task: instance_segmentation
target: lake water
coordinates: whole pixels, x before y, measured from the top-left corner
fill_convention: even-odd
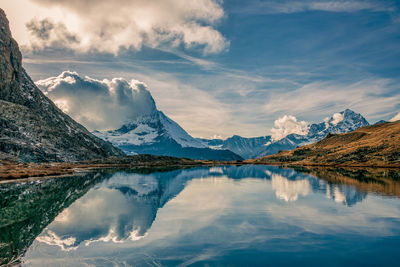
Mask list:
[[[290,266],[364,266],[377,265],[398,266],[400,247],[400,176],[397,171],[385,170],[370,173],[365,170],[334,170],[322,169],[298,171],[263,165],[237,166],[168,170],[133,170],[92,172],[68,177],[0,185],[0,251],[1,263],[21,262],[22,266]]]

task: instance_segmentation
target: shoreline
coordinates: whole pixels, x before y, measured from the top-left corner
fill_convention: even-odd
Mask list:
[[[291,163],[283,162],[271,162],[265,161],[267,162],[244,162],[245,164],[264,165],[281,166],[292,167],[290,166],[297,167],[324,167],[329,168],[327,167],[336,168],[376,168],[395,169],[399,169],[400,171],[400,165],[396,166],[397,165],[387,165],[369,164],[365,165],[361,164],[335,164],[313,163],[303,163],[295,162]]]
[[[0,184],[7,183],[35,180],[42,178],[54,178],[73,175],[88,171],[112,169],[140,169],[153,168],[157,169],[170,168],[182,168],[205,167],[228,165],[234,166],[249,165],[262,165],[279,166],[285,168],[294,168],[298,167],[313,168],[353,168],[360,169],[367,168],[393,169],[400,170],[400,166],[381,165],[343,164],[331,164],[301,163],[263,162],[241,161],[211,161],[193,160],[174,158],[183,162],[169,163],[165,161],[159,162],[153,162],[149,161],[145,162],[117,163],[108,162],[100,163],[68,162],[34,163],[22,163],[0,162]]]
[[[186,168],[228,165],[246,165],[241,162],[199,161],[190,163],[172,164],[167,164],[163,163],[159,164],[155,163],[147,162],[136,164],[126,164],[128,163],[120,164],[116,163],[104,164],[99,164],[65,163],[66,162],[58,163],[27,163],[17,164],[0,162],[0,184],[5,183],[13,182],[21,180],[26,180],[53,177],[69,176],[84,172],[96,170],[117,169],[141,169],[152,168],[156,169],[173,168]]]

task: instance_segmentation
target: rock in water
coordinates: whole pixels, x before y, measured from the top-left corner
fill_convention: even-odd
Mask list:
[[[0,8],[0,160],[41,161],[71,161],[125,155],[121,150],[93,135],[63,112],[37,88],[22,66],[22,57],[17,42],[12,38],[9,24],[4,11]]]

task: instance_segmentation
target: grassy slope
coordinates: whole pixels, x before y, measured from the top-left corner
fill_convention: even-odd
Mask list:
[[[400,167],[400,121],[388,122],[361,128],[349,133],[339,134],[328,134],[326,138],[316,143],[300,147],[290,151],[282,151],[276,154],[257,159],[246,161],[248,163],[281,163],[297,165],[317,165],[340,166],[371,166],[394,167]]]

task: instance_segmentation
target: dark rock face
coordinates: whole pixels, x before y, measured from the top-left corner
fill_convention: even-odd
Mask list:
[[[34,181],[21,184],[19,183],[13,183],[0,185],[0,242],[2,245],[0,248],[0,266],[19,266],[20,259],[36,238],[48,224],[50,224],[59,213],[85,194],[96,184],[101,181],[110,177],[112,174],[105,172],[94,172],[81,175],[66,177],[59,179],[47,179],[40,182]]]
[[[70,161],[124,155],[122,151],[114,147],[109,143],[97,138],[55,106],[56,105],[39,90],[22,67],[22,57],[17,42],[12,38],[5,12],[0,9],[0,160],[41,161]]]

